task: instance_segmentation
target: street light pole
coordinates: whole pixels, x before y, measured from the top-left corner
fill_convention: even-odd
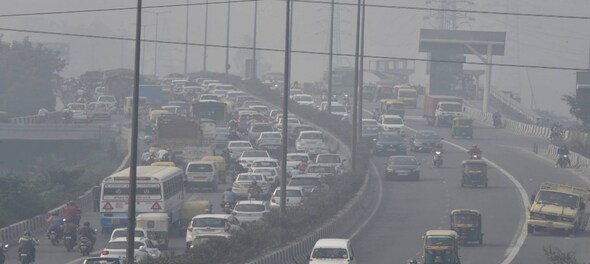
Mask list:
[[[329,56],[328,77],[328,96],[327,109],[328,113],[331,113],[332,90],[333,72],[333,42],[334,22],[334,18],[335,0],[331,0],[331,16],[330,29],[329,52]]]
[[[159,15],[165,13],[170,13],[170,11],[151,12],[147,11],[145,12],[153,14],[156,16],[156,20],[155,27],[156,27],[155,32],[154,52],[154,76],[157,76],[158,55],[158,37],[159,19]]]
[[[355,61],[355,70],[353,96],[353,120],[352,151],[352,169],[353,173],[356,173],[357,165],[357,157],[358,125],[358,103],[359,99],[358,95],[359,91],[359,64],[360,42],[360,36],[361,2],[363,0],[357,0],[357,11],[356,34]]]
[[[135,239],[136,215],[136,193],[137,173],[138,131],[139,86],[140,72],[140,59],[142,25],[141,21],[142,13],[142,0],[137,0],[136,30],[135,45],[134,77],[133,96],[131,135],[130,164],[129,184],[128,205],[127,245],[126,252],[126,258],[129,263],[134,263]]]
[[[230,34],[230,30],[231,24],[230,26],[231,20],[231,0],[228,0],[227,13],[227,22],[226,41],[225,68],[225,72],[226,76],[229,72],[229,68],[230,66],[229,63],[229,52]]]
[[[184,63],[184,74],[186,77],[188,70],[188,49],[189,23],[189,0],[187,0],[186,3],[186,16],[185,23],[186,21],[185,28],[185,45],[184,56],[185,54]]]
[[[283,89],[284,93],[283,98],[283,107],[282,130],[282,165],[281,169],[280,210],[280,218],[281,224],[286,214],[286,201],[287,165],[287,150],[288,143],[287,138],[288,116],[289,94],[290,72],[290,61],[291,39],[291,0],[286,0],[285,46],[284,63],[284,85]]]
[[[359,76],[359,90],[358,94],[359,98],[358,107],[358,130],[357,135],[362,135],[362,131],[363,101],[364,77],[364,53],[365,31],[365,1],[367,0],[362,0],[362,15],[361,28],[360,49],[360,62],[359,71],[360,69]]]
[[[203,53],[204,51],[203,58],[203,72],[207,72],[207,47],[208,27],[208,10],[209,2],[210,1],[206,0],[205,8],[205,12],[204,37],[204,42]]]
[[[258,0],[254,0],[254,22],[253,43],[252,65],[251,74],[252,74],[251,79],[257,79],[257,66],[258,66],[256,54],[257,42],[257,18]]]

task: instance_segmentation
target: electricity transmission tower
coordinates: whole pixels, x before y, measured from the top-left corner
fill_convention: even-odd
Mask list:
[[[426,3],[429,8],[439,9],[435,11],[431,11],[429,15],[424,18],[427,19],[431,19],[435,23],[431,23],[435,29],[448,30],[455,30],[459,29],[460,25],[467,23],[475,19],[467,15],[467,13],[458,11],[450,11],[453,10],[464,10],[468,7],[473,5],[474,3],[468,0],[427,0]]]

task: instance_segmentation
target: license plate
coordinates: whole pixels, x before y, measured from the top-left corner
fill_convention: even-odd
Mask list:
[[[408,175],[408,172],[398,172],[397,174],[401,176],[405,176]]]
[[[20,256],[23,257],[27,257],[28,255],[29,254],[21,253]]]

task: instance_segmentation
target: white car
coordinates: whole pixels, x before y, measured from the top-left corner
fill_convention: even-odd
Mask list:
[[[185,239],[186,247],[190,248],[195,238],[204,235],[221,235],[230,234],[241,229],[240,223],[234,216],[226,214],[201,214],[192,218],[188,226]]]
[[[189,248],[193,248],[212,240],[217,239],[230,239],[228,238],[232,235],[228,234],[208,234],[204,235],[199,235],[193,239],[192,243]]]
[[[200,102],[215,101],[219,101],[221,100],[219,96],[215,94],[202,94],[201,96],[200,94],[199,100]]]
[[[257,139],[256,140],[256,145],[275,144],[279,144],[279,146],[282,142],[282,137],[281,132],[261,132]]]
[[[363,118],[361,122],[362,122],[362,126],[377,126],[379,125],[377,121],[378,120],[372,119],[367,119]]]
[[[248,130],[248,137],[251,142],[254,143],[259,137],[262,132],[273,132],[274,130],[273,125],[269,123],[265,123],[255,122],[250,124],[250,126]]]
[[[400,135],[405,136],[405,128],[403,120],[400,116],[396,115],[381,115],[377,121],[378,121],[378,125],[382,127],[382,129],[386,132],[398,132]]]
[[[257,173],[240,173],[236,178],[232,186],[232,192],[234,192],[236,196],[244,198],[248,198],[248,191],[253,181],[256,181],[258,186],[262,189],[262,195],[268,194],[270,191],[270,187],[271,187],[269,182],[263,174]]]
[[[248,150],[252,150],[254,149],[252,145],[249,141],[229,141],[227,145],[227,148],[230,152],[230,159],[235,160],[241,156],[244,151]]]
[[[317,164],[324,164],[332,166],[339,172],[343,170],[342,169],[343,165],[346,160],[342,159],[339,154],[323,153],[317,155],[315,162]]]
[[[89,113],[88,106],[84,103],[71,103],[67,105],[68,110],[72,112],[73,114],[72,118],[74,122],[89,122],[90,120],[91,115]]]
[[[135,253],[135,259],[140,263],[144,263],[148,261],[148,259],[157,259],[161,257],[161,251],[155,247],[149,239],[145,238],[137,238],[136,236],[134,247],[137,251]],[[117,258],[126,259],[127,237],[120,237],[113,240],[109,241],[105,247],[101,252],[101,257],[113,257]]]
[[[265,116],[267,116],[269,111],[270,111],[268,106],[262,105],[249,105],[248,108],[257,112]]]
[[[271,158],[268,152],[264,150],[245,150],[247,151],[243,151],[241,155],[238,159],[238,163],[240,163],[244,168],[250,167],[255,160],[258,160],[267,158]]]
[[[231,214],[237,218],[241,223],[245,223],[254,222],[262,219],[263,216],[270,211],[267,201],[261,201],[251,200],[249,201],[239,201],[234,208]]]
[[[261,167],[263,168],[252,168],[251,167],[252,173],[256,173],[263,174],[266,178],[271,184],[277,186],[280,181],[280,172],[278,168],[267,168]]]
[[[347,239],[341,239],[325,238],[323,239],[319,239],[314,246],[311,253],[309,257],[309,264],[333,264],[337,263],[356,264],[355,259],[353,254],[353,250],[350,241]]]
[[[313,106],[314,104],[314,100],[313,96],[306,94],[296,94],[298,95],[293,95],[292,100],[296,102],[298,105],[307,106]]]
[[[293,176],[289,182],[287,186],[294,186],[301,187],[305,193],[310,193],[320,191],[325,187],[324,185],[323,176],[316,174],[298,174],[300,175]]]
[[[144,230],[146,229],[136,227],[135,230],[135,237],[138,238],[146,238],[150,240],[157,248],[158,245],[157,240],[155,235],[150,231]],[[128,234],[127,232],[127,228],[117,228],[112,231],[110,238],[110,240],[114,240],[121,237],[126,238]]]
[[[304,204],[304,192],[302,187],[296,186],[287,186],[286,191],[286,206],[300,206]],[[274,192],[270,200],[270,206],[271,210],[280,209],[280,204],[281,190],[279,186]]]
[[[279,171],[281,170],[280,164],[278,160],[270,158],[266,158],[264,159],[258,159],[254,161],[250,167],[250,170],[253,171],[256,169],[270,168]],[[272,183],[274,183],[274,177],[272,179],[266,178]]]
[[[311,161],[311,159],[307,153],[300,152],[298,153],[288,153],[287,156],[287,164],[288,170],[293,168],[297,166],[301,161],[305,161],[307,162]]]
[[[117,101],[115,97],[116,96],[108,95],[102,95],[97,98],[97,102],[101,103],[105,103],[109,105],[109,110],[110,108],[111,113],[115,113],[117,110]]]
[[[323,132],[319,131],[302,131],[299,135],[295,142],[296,151],[301,152],[305,152],[312,149],[320,148],[325,145],[324,142],[324,137]]]
[[[340,104],[341,103],[332,103],[331,108],[331,114],[332,114],[339,117],[348,117],[349,114],[348,111],[345,106]]]
[[[297,118],[292,117],[288,117],[287,121],[288,129],[290,126],[297,125],[301,125],[301,121]],[[282,129],[283,121],[283,117],[279,118],[276,124],[276,129],[279,131],[283,130]]]

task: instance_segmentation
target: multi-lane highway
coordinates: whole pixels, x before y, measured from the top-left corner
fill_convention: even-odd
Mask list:
[[[581,260],[589,259],[590,255],[582,249],[587,247],[590,242],[584,238],[584,234],[574,237],[566,237],[558,235],[527,235],[525,226],[527,201],[523,201],[523,196],[527,198],[536,191],[542,182],[549,181],[584,186],[588,186],[588,179],[568,169],[556,169],[552,161],[532,153],[532,145],[536,142],[541,150],[547,146],[547,140],[522,136],[478,124],[475,129],[473,140],[453,140],[450,136],[450,129],[429,127],[419,118],[413,118],[421,115],[421,110],[409,110],[406,125],[412,129],[425,130],[435,130],[449,142],[445,145],[444,166],[440,169],[433,169],[430,154],[416,154],[422,161],[421,182],[386,181],[383,186],[384,196],[379,212],[363,232],[355,238],[357,260],[363,263],[400,263],[411,258],[416,258],[422,255],[421,235],[428,229],[449,228],[449,214],[452,209],[465,208],[477,209],[482,212],[483,218],[484,245],[461,247],[460,254],[465,263],[544,263],[543,246],[549,245],[558,247],[566,251],[576,251]],[[483,151],[483,156],[491,161],[488,172],[489,188],[485,189],[461,188],[460,183],[460,162],[467,157],[465,148],[470,148],[472,144],[478,144]],[[376,157],[371,160],[376,164],[379,174],[383,173],[385,158]],[[366,109],[374,109],[369,104]],[[498,167],[491,165],[492,161]]]

